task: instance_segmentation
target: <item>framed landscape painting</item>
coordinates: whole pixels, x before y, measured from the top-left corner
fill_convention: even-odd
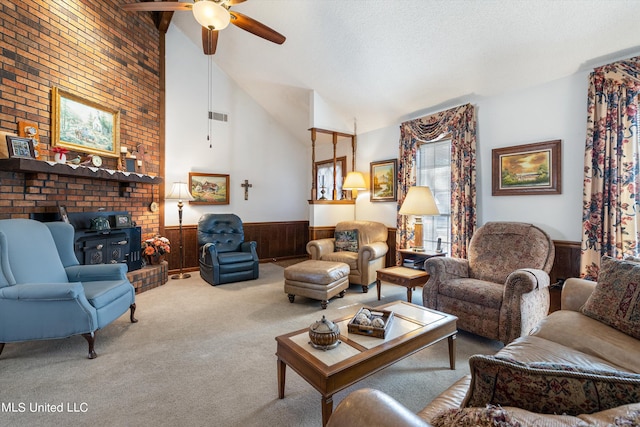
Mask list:
[[[397,158],[383,161],[373,162],[370,165],[370,201],[375,202],[386,202],[397,201]]]
[[[192,204],[213,205],[220,205],[229,204],[229,175],[221,174],[197,173],[189,172],[189,188],[194,200],[189,202]]]
[[[561,194],[561,140],[543,142],[509,147],[492,150],[492,195],[496,196],[507,195]]]
[[[120,143],[119,139],[120,123],[120,111],[105,107],[98,103],[59,89],[53,86],[52,91],[52,146],[60,146],[74,151],[99,155],[109,157],[120,157]]]

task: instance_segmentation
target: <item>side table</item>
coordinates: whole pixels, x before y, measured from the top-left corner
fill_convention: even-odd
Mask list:
[[[423,270],[399,266],[395,266],[377,270],[377,280],[376,278],[378,300],[381,300],[381,281],[383,281],[398,285],[405,286],[407,289],[407,300],[410,304],[412,301],[412,292],[416,286],[422,286],[429,280],[429,274]]]
[[[429,252],[425,251],[421,252],[410,249],[399,249],[397,252],[401,255],[402,263],[405,267],[405,261],[412,260],[414,265],[418,266],[414,268],[424,269],[423,265],[425,260],[434,257],[444,256],[448,253],[444,252]]]

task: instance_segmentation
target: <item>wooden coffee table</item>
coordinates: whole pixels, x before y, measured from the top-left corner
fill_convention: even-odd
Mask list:
[[[374,308],[393,311],[394,315],[385,339],[349,333],[347,325],[352,316],[333,321],[339,326],[341,344],[333,349],[325,351],[316,349],[309,344],[308,328],[303,329],[276,337],[277,345],[278,398],[284,399],[286,371],[287,365],[321,393],[322,421],[325,427],[333,409],[333,398],[334,394],[418,351],[444,339],[448,339],[450,369],[455,369],[455,340],[457,332],[456,325],[457,317],[402,301],[397,301]]]
[[[423,286],[428,280],[430,276],[423,270],[416,269],[399,266],[395,266],[377,270],[377,277],[376,281],[377,285],[377,292],[378,300],[381,300],[381,281],[383,281],[398,285],[405,286],[407,289],[407,301],[412,302],[412,292],[416,286]]]

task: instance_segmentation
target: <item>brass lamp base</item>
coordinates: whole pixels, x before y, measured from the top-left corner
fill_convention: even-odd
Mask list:
[[[188,273],[181,273],[174,275],[170,278],[173,279],[184,279],[189,278],[192,276]]]

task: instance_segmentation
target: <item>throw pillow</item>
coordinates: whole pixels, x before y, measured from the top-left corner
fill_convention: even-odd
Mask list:
[[[506,406],[514,406],[533,412],[545,414],[564,414],[571,415],[588,414],[640,401],[640,375],[617,371],[590,370],[578,365],[565,365],[549,363],[522,363],[511,359],[494,356],[474,355],[469,360],[472,377],[471,385],[463,403],[464,407],[482,407],[488,404]]]
[[[511,418],[507,411],[502,408],[487,404],[486,408],[466,408],[458,409],[456,408],[445,410],[434,417],[429,423],[434,427],[473,427],[477,426],[482,427],[521,427],[521,423]]]
[[[335,251],[338,252],[343,251],[358,252],[358,230],[356,229],[350,230],[336,231],[334,235],[335,239]]]
[[[582,308],[582,313],[623,332],[635,338],[640,339],[640,263],[624,260],[618,260],[603,255],[596,287]]]

